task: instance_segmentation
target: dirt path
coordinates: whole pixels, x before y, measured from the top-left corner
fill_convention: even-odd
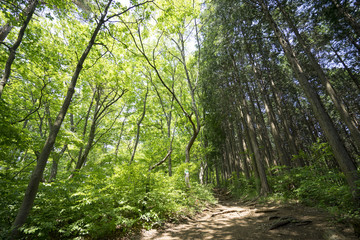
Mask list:
[[[236,240],[261,239],[276,239],[317,240],[321,239],[334,240],[356,239],[351,228],[339,223],[335,223],[329,215],[313,208],[305,207],[299,204],[271,204],[241,203],[227,200],[206,209],[194,219],[190,219],[181,224],[166,224],[162,229],[154,230],[144,231],[135,239],[144,240],[162,240],[172,239],[176,240],[191,239],[232,239]]]

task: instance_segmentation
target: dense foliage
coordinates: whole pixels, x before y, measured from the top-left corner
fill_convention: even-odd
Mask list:
[[[359,10],[357,1],[317,1],[313,2],[252,0],[248,1],[214,1],[209,4],[201,17],[204,23],[201,73],[204,94],[205,124],[204,136],[211,149],[207,155],[209,172],[216,172],[215,176],[208,174],[212,181],[230,187],[235,194],[245,196],[257,194],[300,200],[305,203],[330,208],[335,211],[359,217],[358,210],[360,202],[359,193],[359,99]]]
[[[48,239],[101,238],[118,236],[140,228],[153,228],[195,212],[214,199],[209,189],[214,186],[228,187],[235,195],[251,197],[257,195],[299,200],[307,204],[316,204],[357,218],[360,204],[360,174],[358,170],[360,146],[359,111],[360,77],[360,13],[357,1],[304,1],[226,0],[208,1],[186,0],[123,1],[111,0],[33,0],[9,1],[0,1],[0,223],[0,238]]]

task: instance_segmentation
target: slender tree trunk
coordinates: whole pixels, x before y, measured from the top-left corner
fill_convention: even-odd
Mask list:
[[[269,139],[269,135],[267,130],[265,121],[262,113],[261,112],[261,105],[259,101],[259,97],[255,95],[255,91],[250,91],[250,89],[248,85],[247,88],[250,97],[250,101],[254,107],[252,108],[254,112],[255,110],[255,106],[256,104],[259,115],[258,113],[258,123],[260,136],[261,141],[264,146],[263,149],[264,154],[267,165],[269,167],[274,163],[273,150]],[[255,102],[253,102],[254,100],[255,98]],[[286,153],[285,151],[284,154]]]
[[[360,46],[353,37],[349,34],[348,33],[347,37],[353,45],[358,51],[360,54]]]
[[[330,43],[330,46],[332,50],[335,54],[338,59],[341,63],[345,69],[356,86],[357,86],[358,90],[360,90],[360,81],[358,77],[355,77],[355,76],[349,68],[345,63],[341,57],[338,53],[338,52]]]
[[[243,127],[243,131],[245,134],[244,145],[244,149],[248,150],[247,151],[247,155],[251,164],[253,172],[255,179],[255,185],[258,192],[259,194],[261,190],[261,182],[259,173],[257,167],[257,163],[255,159],[255,151],[252,144],[250,136],[249,129],[247,126],[247,123],[245,119],[245,116],[242,110],[241,103],[237,103],[239,104],[238,114],[239,112],[239,119],[241,120]]]
[[[215,163],[215,167],[216,181],[217,187],[221,186],[220,185],[220,179],[219,172],[218,167],[219,169],[218,162],[217,160]]]
[[[291,65],[304,91],[316,117],[332,149],[336,159],[342,171],[345,175],[347,181],[351,189],[352,195],[355,203],[360,205],[360,188],[358,183],[360,179],[357,172],[357,168],[353,160],[347,151],[333,123],[321,102],[318,95],[306,78],[303,70],[292,48],[279,29],[271,15],[268,8],[263,0],[258,0],[275,34],[285,53],[287,59]]]
[[[170,139],[169,148],[172,152],[173,148],[173,142],[175,135],[176,126],[177,120],[177,116],[175,119],[173,131],[171,136],[170,130],[171,124],[171,111],[169,115],[168,128],[168,138]],[[170,154],[168,161],[168,173],[171,178],[172,175],[172,161],[171,156]]]
[[[279,132],[279,128],[275,118],[272,106],[267,96],[266,97],[264,93],[262,93],[262,98],[264,99],[265,109],[269,119],[271,131],[274,139],[275,145],[279,154],[280,162],[285,166],[290,167],[290,159],[282,145],[282,141]]]
[[[302,129],[303,135],[308,135],[311,137],[312,141],[312,142],[316,142],[320,135],[324,135],[323,134],[319,132],[317,128],[315,126],[315,120],[312,114],[308,111],[307,107],[303,107],[299,99],[299,97],[296,93],[294,100],[297,103],[297,107],[304,116],[304,121],[307,127],[308,128]]]
[[[125,116],[121,126],[120,135],[119,133],[117,144],[116,143],[115,155],[117,158],[118,154],[119,148],[123,132],[125,124],[127,118]]]
[[[0,42],[3,42],[5,40],[12,29],[13,27],[8,23],[5,24],[5,25],[0,28]]]
[[[245,178],[248,180],[250,180],[250,172],[248,164],[248,154],[245,153],[246,146],[245,139],[242,138],[242,140],[239,145],[242,152],[243,157],[242,158],[242,163],[243,163],[242,165],[244,170]]]
[[[241,103],[240,107],[247,125],[248,130],[251,144],[253,149],[255,158],[256,166],[259,176],[261,185],[260,194],[262,195],[266,195],[271,192],[269,185],[267,180],[266,173],[262,160],[262,156],[261,156],[257,140],[252,118],[247,109],[247,105],[244,96],[241,96]]]
[[[130,166],[133,161],[136,153],[137,146],[139,141],[140,133],[141,124],[145,116],[146,112],[146,106],[148,93],[148,89],[147,87],[143,103],[143,111],[138,121],[137,122],[137,131],[135,143],[132,154],[131,158],[129,162],[129,164]]]
[[[8,81],[11,73],[11,67],[14,61],[16,54],[16,52],[21,43],[25,33],[25,31],[32,17],[36,7],[38,3],[38,0],[32,0],[31,4],[30,2],[30,7],[29,12],[27,15],[26,19],[22,25],[22,26],[20,30],[16,41],[13,45],[13,46],[9,48],[9,52],[10,52],[5,66],[4,73],[0,82],[0,97],[1,99],[4,88]]]
[[[291,122],[288,118],[289,114],[286,114],[286,106],[281,105],[281,102],[278,90],[272,78],[271,76],[270,81],[271,82],[270,87],[274,97],[274,101],[278,112],[278,116],[280,117],[281,121],[284,125],[285,130],[286,132],[285,136],[286,140],[289,144],[292,156],[298,154],[298,149],[295,142],[296,134],[294,134],[294,130],[291,134],[290,129],[292,129],[289,122]]]
[[[335,6],[337,10],[340,14],[340,15],[344,16],[345,20],[347,21],[354,31],[356,33],[357,37],[360,37],[360,24],[344,9],[337,0],[331,0]]]
[[[306,43],[306,39],[300,34],[297,28],[286,12],[283,8],[281,4],[279,4],[281,10],[283,15],[288,23],[295,34],[298,40],[305,52],[310,61],[311,65],[317,74],[325,88],[327,92],[335,106],[335,107],[340,115],[340,117],[350,130],[352,136],[357,144],[357,148],[360,149],[360,132],[358,128],[357,129],[357,124],[353,121],[343,101],[332,86],[329,79],[326,75],[315,57]],[[336,0],[331,0],[335,3],[336,3]],[[360,34],[360,29],[359,32]]]
[[[91,149],[92,148],[95,136],[97,122],[96,117],[96,115],[95,115],[92,121],[89,134],[88,140],[84,150],[84,151],[83,155],[81,150],[80,153],[82,155],[80,155],[76,164],[75,171],[78,170],[80,170],[86,161]]]
[[[76,84],[84,63],[88,55],[103,24],[112,0],[109,1],[95,29],[87,46],[78,62],[67,91],[67,93],[61,108],[42,150],[40,154],[39,159],[35,168],[32,174],[23,200],[15,220],[12,225],[12,230],[11,234],[14,239],[18,238],[19,233],[19,229],[25,222],[32,208],[38,189],[40,180],[41,180],[47,161],[54,145],[56,140],[56,138],[71,102],[72,96],[73,96]]]
[[[66,150],[67,148],[67,144],[65,144],[59,153],[56,154],[53,158],[53,160],[51,170],[50,176],[48,181],[51,182],[55,179],[56,179],[58,170],[58,165],[59,161]]]
[[[186,61],[185,48],[185,41],[182,34],[179,31],[180,46],[178,42],[177,45],[179,51],[181,55],[181,62],[183,66],[185,72],[186,78],[190,92],[192,102],[192,106],[193,110],[196,120],[196,124],[191,120],[191,116],[189,116],[192,126],[193,130],[193,134],[189,141],[187,147],[186,145],[185,154],[186,158],[185,162],[190,162],[190,154],[191,148],[197,137],[200,131],[201,126],[200,122],[200,118],[195,98],[195,88],[191,80],[189,71],[187,67]]]

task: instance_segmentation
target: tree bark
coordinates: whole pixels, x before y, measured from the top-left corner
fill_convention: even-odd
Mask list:
[[[239,144],[243,147],[242,148],[244,157],[243,160],[243,165],[245,176],[247,180],[250,180],[250,170],[248,165],[249,157],[248,159],[248,154],[245,153],[245,151],[251,151],[249,150],[251,149],[247,150],[246,147],[246,143],[245,139],[242,139],[242,143]]]
[[[336,92],[317,60],[306,43],[306,39],[299,32],[297,28],[286,12],[283,8],[281,4],[279,4],[280,9],[283,15],[291,28],[295,34],[300,44],[304,50],[307,56],[310,61],[312,67],[315,71],[325,88],[327,93],[330,97],[335,106],[335,107],[340,115],[340,117],[345,124],[346,124],[350,131],[351,135],[354,139],[358,149],[360,149],[360,132],[356,124],[352,119],[343,100],[341,98]],[[332,0],[335,5],[336,1]],[[360,34],[360,29],[359,32]]]
[[[5,24],[5,25],[1,27],[0,32],[0,42],[3,42],[7,37],[13,27],[8,23]]]
[[[259,0],[259,3],[263,10],[267,19],[277,38],[285,53],[287,59],[291,65],[305,93],[315,115],[332,149],[336,159],[342,171],[345,175],[348,184],[349,184],[354,201],[356,204],[360,204],[360,188],[358,183],[360,179],[357,172],[357,168],[353,160],[347,151],[333,123],[321,102],[318,95],[306,78],[303,70],[289,42],[285,38],[278,27],[271,15],[268,8],[263,0]]]
[[[10,52],[5,66],[4,73],[0,82],[0,99],[1,99],[4,88],[8,81],[11,73],[11,67],[15,59],[16,53],[17,50],[21,43],[25,33],[25,31],[32,17],[36,7],[38,3],[38,0],[33,0],[30,4],[29,12],[27,15],[26,19],[22,25],[22,26],[19,32],[17,39],[13,45],[9,48],[9,52]]]
[[[266,195],[271,192],[267,179],[266,172],[262,161],[262,157],[259,148],[254,127],[253,124],[253,120],[247,109],[247,105],[245,97],[241,93],[241,105],[239,105],[240,109],[242,112],[245,120],[249,135],[251,143],[255,158],[256,166],[260,181],[261,184],[260,195]]]
[[[36,167],[32,174],[23,200],[15,220],[12,225],[11,235],[14,239],[18,238],[19,232],[19,228],[25,223],[28,216],[32,207],[38,190],[39,184],[45,168],[48,159],[56,140],[59,131],[66,114],[71,102],[72,97],[74,93],[76,84],[84,63],[88,55],[103,24],[112,0],[109,0],[101,17],[95,29],[87,46],[78,62],[67,91],[67,93],[61,108],[41,152]]]
[[[348,73],[350,77],[356,86],[357,86],[358,90],[360,90],[360,81],[358,77],[356,77],[345,63],[341,57],[338,53],[338,52],[330,43],[330,46],[332,50],[335,54],[336,56],[343,66]]]
[[[54,181],[55,178],[56,180],[58,169],[58,165],[59,161],[66,150],[67,148],[67,144],[65,144],[59,153],[56,154],[53,158],[53,160],[51,170],[50,176],[48,181],[50,182]]]
[[[117,158],[118,154],[119,148],[122,136],[124,129],[125,124],[127,117],[124,117],[124,119],[121,126],[120,135],[119,133],[117,144],[116,143],[115,155]]]
[[[285,137],[290,147],[291,154],[294,155],[298,154],[298,147],[296,146],[295,137],[296,139],[296,134],[294,134],[294,128],[292,132],[290,132],[291,127],[290,124],[291,121],[287,117],[292,115],[290,115],[286,114],[286,106],[282,105],[281,102],[278,89],[277,88],[274,81],[273,80],[271,76],[270,78],[270,87],[274,97],[275,106],[276,106],[278,112],[278,116],[279,116],[284,126],[286,132]],[[301,165],[303,163],[299,162],[300,166]]]
[[[133,161],[136,153],[137,146],[139,141],[140,133],[141,124],[145,116],[146,112],[146,105],[148,93],[148,89],[147,87],[143,103],[143,111],[138,121],[137,122],[137,130],[135,143],[131,157],[130,162],[129,160],[129,164],[130,166]],[[170,153],[171,155],[171,152]]]
[[[331,0],[332,2],[335,6],[337,10],[340,14],[340,15],[344,16],[345,20],[347,21],[354,31],[356,33],[357,37],[360,37],[360,26],[354,18],[336,1],[338,0]]]
[[[191,148],[197,137],[201,129],[200,118],[195,98],[195,88],[192,83],[188,69],[186,64],[185,45],[184,47],[185,42],[181,33],[179,33],[180,42],[180,46],[178,43],[177,45],[180,52],[183,66],[185,72],[186,78],[190,92],[191,97],[192,101],[192,105],[193,111],[195,115],[196,120],[196,124],[194,124],[190,117],[190,121],[192,125],[193,130],[193,134],[186,147],[185,152],[186,159],[185,162],[190,162],[190,152]]]
[[[11,30],[12,30],[13,26],[8,22],[0,28],[0,42],[3,42],[7,37]],[[21,18],[27,17],[30,12],[32,11],[34,0],[30,0],[29,3],[22,12],[23,13],[15,17],[15,21],[20,21]],[[22,15],[24,16],[21,16]]]

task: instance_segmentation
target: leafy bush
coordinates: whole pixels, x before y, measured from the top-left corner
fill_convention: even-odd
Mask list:
[[[319,141],[312,145],[310,154],[306,154],[303,152],[298,156],[294,156],[294,159],[298,158],[302,158],[310,164],[304,167],[294,168],[287,170],[282,167],[276,167],[272,169],[275,174],[270,177],[269,180],[274,191],[274,195],[286,199],[297,199],[306,204],[335,209],[338,211],[346,212],[353,208],[351,194],[343,173],[333,164],[333,154],[330,146],[326,143],[322,143]]]
[[[256,196],[257,194],[257,190],[255,185],[255,181],[254,177],[252,177],[248,180],[242,175],[239,176],[241,177],[237,177],[236,173],[233,173],[231,179],[233,183],[228,185],[227,189],[236,197],[241,198],[239,197],[251,198]]]
[[[182,169],[186,167],[192,169],[191,165],[181,166],[175,170],[174,176],[169,177],[162,172],[149,172],[145,165],[135,163],[130,166],[126,164],[113,168],[113,174],[109,175],[99,167],[88,173],[82,171],[74,175],[72,179],[48,183],[41,183],[39,191],[30,217],[22,229],[25,239],[71,239],[79,237],[102,238],[116,234],[122,234],[137,228],[152,228],[169,219],[192,213],[199,210],[206,202],[214,200],[209,189],[196,183],[196,179],[192,179],[190,190],[185,187]],[[6,229],[1,229],[4,236],[15,216],[21,197],[17,197],[17,204],[12,209],[4,208],[0,211],[1,223],[7,220]],[[8,207],[13,205],[9,203],[15,199],[13,192],[9,189],[2,192],[1,198],[12,198],[8,202],[2,201]]]

